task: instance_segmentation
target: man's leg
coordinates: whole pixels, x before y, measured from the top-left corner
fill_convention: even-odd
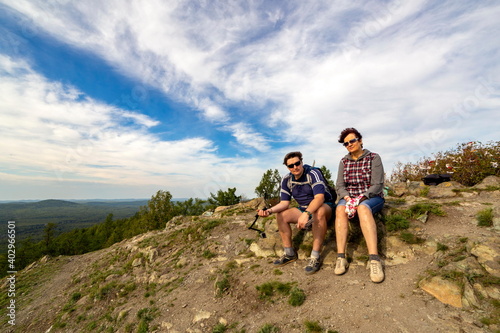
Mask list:
[[[301,213],[297,208],[291,208],[277,214],[277,222],[284,249],[284,255],[275,261],[273,265],[281,266],[297,260],[298,256],[293,247],[292,242],[292,231],[289,223],[296,223]]]
[[[313,215],[314,219],[312,227],[313,241],[313,251],[320,251],[326,235],[327,227],[327,223],[332,215],[332,210],[330,206],[324,203]]]
[[[276,218],[277,220],[278,228],[282,241],[283,247],[292,247],[292,231],[290,223],[297,223],[298,219],[301,214],[300,210],[294,207],[295,208],[290,208],[282,212],[278,213]]]

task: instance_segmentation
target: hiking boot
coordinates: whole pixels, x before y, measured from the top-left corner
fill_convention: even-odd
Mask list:
[[[334,273],[334,274],[339,275],[341,275],[345,273],[346,272],[349,265],[347,260],[346,258],[338,257],[337,258],[335,266]]]
[[[282,266],[292,262],[296,261],[298,258],[297,254],[294,254],[294,256],[287,256],[285,253],[283,256],[278,259],[274,262],[274,265],[278,266]]]
[[[370,263],[370,277],[373,283],[379,283],[383,281],[385,276],[383,270],[381,262],[377,260],[371,260]]]
[[[320,260],[320,258],[310,257],[309,260],[308,264],[305,268],[305,273],[308,274],[312,274],[318,271],[321,265]]]

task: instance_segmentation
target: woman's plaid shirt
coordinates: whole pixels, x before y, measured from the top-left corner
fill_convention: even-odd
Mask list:
[[[355,161],[348,159],[344,157],[342,160],[344,167],[344,172],[343,172],[346,189],[349,193],[351,197],[355,197],[367,192],[371,184],[371,167],[373,158],[376,156],[376,153],[370,153],[365,156]]]

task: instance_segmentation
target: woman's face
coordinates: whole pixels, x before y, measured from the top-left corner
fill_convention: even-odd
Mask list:
[[[362,151],[362,140],[358,140],[355,134],[353,133],[351,133],[345,137],[344,140],[344,146],[345,146],[347,142],[347,146],[346,147],[349,153],[353,153],[355,152]]]

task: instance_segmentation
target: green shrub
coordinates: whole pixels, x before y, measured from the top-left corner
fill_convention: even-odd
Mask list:
[[[397,214],[393,215],[389,215],[385,217],[385,223],[387,232],[388,231],[394,231],[408,229],[410,225],[410,223],[404,216]]]
[[[203,257],[207,259],[210,259],[216,256],[217,255],[209,250],[205,250],[202,254],[202,258]]]
[[[140,321],[139,322],[138,328],[137,332],[144,333],[150,332],[149,331],[149,323],[153,320],[155,316],[158,312],[158,308],[143,308],[138,311],[137,316]]]
[[[437,244],[437,251],[441,251],[443,252],[449,249],[450,248],[446,245],[439,242]]]
[[[304,291],[296,287],[294,287],[290,290],[290,294],[289,298],[288,303],[293,306],[299,306],[303,304],[306,298]]]
[[[419,196],[423,197],[427,197],[429,193],[430,189],[430,187],[428,186],[425,187],[420,190]]]
[[[476,216],[478,223],[477,225],[483,227],[489,227],[493,225],[493,210],[492,208],[488,208],[478,212]]]
[[[424,242],[425,240],[417,236],[410,232],[403,232],[400,234],[400,238],[405,242],[409,244],[420,244]]]
[[[407,211],[409,219],[410,218],[415,218],[427,212],[431,213],[438,216],[445,216],[446,214],[442,209],[440,204],[432,203],[420,203],[413,205],[407,210]]]
[[[257,332],[260,333],[279,333],[280,331],[281,330],[277,327],[271,324],[266,324]]]
[[[259,298],[265,300],[270,300],[272,296],[274,296],[276,291],[277,292],[283,295],[289,295],[292,288],[294,284],[290,282],[284,283],[277,281],[273,281],[265,283],[264,283],[260,285],[256,286],[256,288],[259,292]]]
[[[220,323],[219,323],[213,328],[212,333],[222,333],[226,332],[228,328],[227,325]]]
[[[304,323],[306,329],[305,330],[306,333],[320,333],[324,330],[323,329],[317,321],[310,321],[306,320]]]
[[[215,283],[216,288],[216,292],[217,296],[222,296],[230,287],[230,282],[227,276],[225,276],[220,280]]]
[[[204,224],[202,225],[202,229],[203,231],[207,231],[211,230],[219,225],[224,223],[224,221],[219,219],[215,219],[211,220],[203,220]]]

